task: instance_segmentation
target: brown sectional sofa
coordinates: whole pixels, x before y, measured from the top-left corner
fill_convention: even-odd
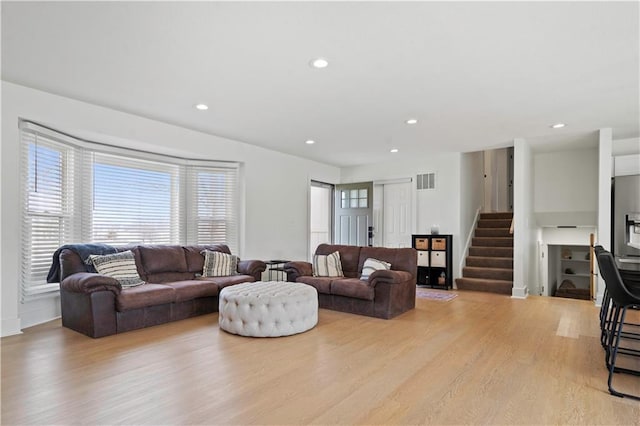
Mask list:
[[[199,277],[203,269],[204,257],[200,252],[205,249],[231,254],[228,246],[221,244],[194,246],[167,245],[118,247],[117,252],[131,250],[134,254],[138,274],[147,284],[123,289],[115,279],[91,272],[76,251],[64,249],[59,252],[59,272],[61,299],[62,321],[63,326],[96,338],[218,311],[218,293],[224,287],[245,282],[259,281],[266,266],[264,262],[256,260],[240,261],[238,265],[238,274],[224,277]]]
[[[345,312],[387,319],[392,318],[415,307],[417,262],[417,251],[412,248],[386,248],[320,244],[316,250],[316,255],[325,255],[339,251],[344,277],[314,277],[311,263],[299,261],[286,263],[284,267],[288,281],[304,283],[315,287],[319,296],[319,307]],[[391,270],[377,271],[371,274],[368,281],[360,280],[364,262],[368,257],[391,263]]]

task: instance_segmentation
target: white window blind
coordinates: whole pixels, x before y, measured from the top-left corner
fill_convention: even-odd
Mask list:
[[[22,146],[21,163],[22,170],[23,210],[21,283],[23,300],[58,290],[59,284],[47,284],[46,279],[55,249],[64,244],[99,242],[113,245],[134,244],[207,244],[226,243],[235,254],[239,247],[239,164],[213,161],[186,159],[112,146],[83,140],[24,120],[20,122]]]
[[[46,278],[54,251],[61,245],[73,238],[74,215],[73,190],[74,185],[73,150],[46,134],[30,129],[22,128],[21,133],[23,142],[22,147],[22,167],[23,195],[22,252],[21,285],[23,298],[37,295],[59,289],[57,284],[46,284]]]
[[[234,165],[227,166],[207,167],[189,167],[188,172],[188,178],[190,195],[188,209],[191,213],[187,224],[188,240],[195,244],[205,244],[213,242],[227,242],[233,254],[237,252],[238,246],[238,226],[239,222],[238,193],[238,168]]]
[[[100,153],[91,153],[85,164],[84,182],[92,182],[91,236],[90,240],[114,245],[135,244],[175,244],[180,242],[179,191],[179,176],[180,166],[153,161],[129,158],[124,156]]]

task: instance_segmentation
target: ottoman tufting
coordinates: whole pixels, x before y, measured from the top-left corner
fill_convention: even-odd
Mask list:
[[[259,337],[274,337],[291,335],[306,331],[314,327],[318,320],[318,296],[315,288],[305,284],[286,282],[253,282],[224,287],[219,294],[219,324],[220,328],[230,333],[246,336]]]

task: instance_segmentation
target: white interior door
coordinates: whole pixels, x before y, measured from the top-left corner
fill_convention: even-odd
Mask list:
[[[411,247],[411,197],[412,183],[408,182],[383,184],[383,245],[386,247]]]

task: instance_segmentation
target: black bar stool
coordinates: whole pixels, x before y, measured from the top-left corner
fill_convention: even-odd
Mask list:
[[[624,355],[640,357],[640,350],[620,346],[621,339],[626,338],[637,339],[637,333],[632,333],[625,330],[625,318],[629,307],[640,306],[640,296],[629,291],[624,283],[612,254],[603,249],[597,251],[597,258],[600,271],[605,282],[609,300],[607,309],[609,312],[605,315],[607,319],[604,323],[606,362],[609,371],[608,384],[609,391],[612,395],[640,400],[640,396],[616,391],[613,386],[613,379],[614,373],[624,373],[640,375],[640,371],[626,368],[616,367],[616,362],[619,355]]]

